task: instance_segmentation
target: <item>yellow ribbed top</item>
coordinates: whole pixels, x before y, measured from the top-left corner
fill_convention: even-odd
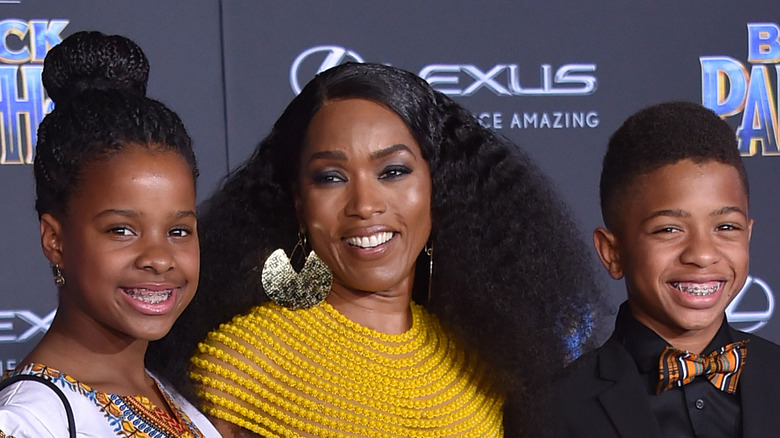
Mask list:
[[[204,411],[210,415],[230,422],[266,437],[503,437],[501,399],[482,391],[477,384],[483,376],[468,361],[436,318],[419,305],[412,304],[413,327],[401,335],[387,335],[356,324],[325,302],[309,309],[290,310],[269,302],[253,308],[249,314],[237,317],[210,334],[199,346],[199,354],[192,358],[191,376],[201,387],[199,394],[204,401]]]

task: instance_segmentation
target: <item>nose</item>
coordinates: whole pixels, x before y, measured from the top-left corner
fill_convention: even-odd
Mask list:
[[[382,196],[380,184],[375,179],[370,176],[360,176],[352,179],[349,184],[349,189],[346,193],[349,198],[347,201],[345,211],[348,216],[357,216],[363,219],[368,219],[374,215],[383,213],[386,209],[386,204]]]
[[[684,250],[681,255],[681,262],[688,264],[692,264],[703,268],[716,263],[720,260],[721,256],[716,243],[713,239],[717,238],[710,232],[699,230],[694,231],[690,231]]]
[[[170,244],[165,236],[145,236],[140,243],[143,245],[141,251],[136,259],[136,268],[150,271],[159,274],[163,273],[173,268],[174,264],[174,259]]]

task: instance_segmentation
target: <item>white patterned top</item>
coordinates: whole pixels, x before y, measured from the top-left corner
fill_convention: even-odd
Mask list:
[[[214,438],[221,437],[204,415],[177,393],[167,389],[152,375],[174,414],[173,417],[151,404],[147,398],[139,396],[123,396],[95,391],[88,386],[58,371],[39,364],[28,364],[10,375],[24,374],[40,376],[54,383],[64,394],[72,407],[78,437],[177,438]],[[67,419],[64,404],[53,390],[40,382],[22,381],[11,384],[0,392],[0,438],[68,438]]]

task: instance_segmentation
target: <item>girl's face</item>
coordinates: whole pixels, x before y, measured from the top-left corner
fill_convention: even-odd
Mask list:
[[[400,117],[390,110],[372,101],[361,99],[347,99],[327,102],[314,116],[309,126],[300,164],[299,192],[296,203],[300,218],[314,250],[333,272],[333,291],[389,292],[411,293],[415,263],[431,232],[431,174],[417,142]]]
[[[41,219],[42,244],[47,257],[63,271],[66,283],[60,291],[60,305],[58,312],[65,319],[70,330],[80,336],[94,336],[98,339],[154,340],[164,336],[192,298],[197,287],[199,270],[199,248],[195,210],[195,191],[192,173],[184,159],[177,153],[160,149],[130,145],[106,160],[88,164],[82,169],[80,185],[68,202],[66,214],[59,219],[45,213]]]

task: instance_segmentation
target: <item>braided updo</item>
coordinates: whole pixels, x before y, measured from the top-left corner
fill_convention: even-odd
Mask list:
[[[180,154],[192,171],[193,179],[197,179],[198,171],[190,139],[180,118],[163,104],[145,96],[149,69],[149,63],[141,48],[128,38],[117,35],[106,35],[95,31],[75,33],[50,50],[45,59],[42,80],[48,94],[55,104],[54,110],[44,118],[38,129],[34,169],[36,184],[36,207],[39,217],[45,213],[57,215],[67,214],[67,202],[79,186],[81,172],[86,164],[103,160],[131,144],[162,150],[169,150]]]

